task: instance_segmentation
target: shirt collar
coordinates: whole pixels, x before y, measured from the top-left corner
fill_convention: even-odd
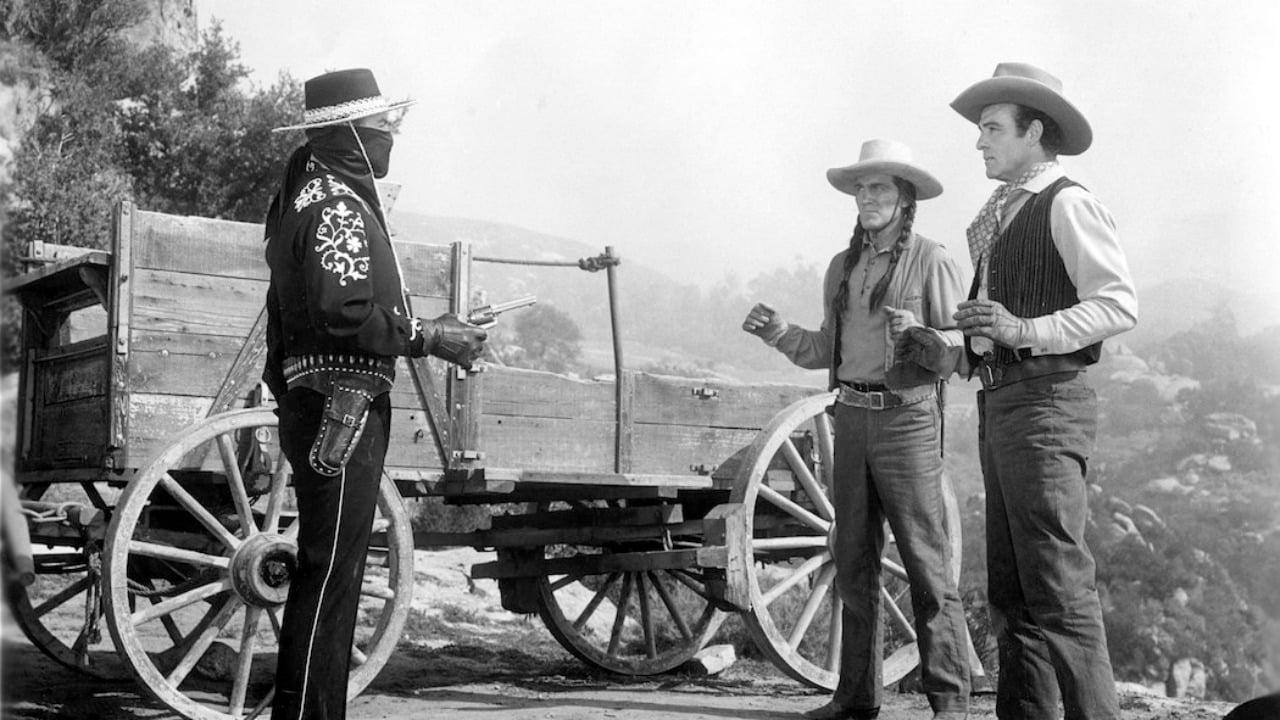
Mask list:
[[[1045,189],[1054,182],[1065,176],[1065,172],[1060,164],[1056,164],[1045,170],[1035,177],[1028,181],[1018,189],[1029,193],[1037,194]]]

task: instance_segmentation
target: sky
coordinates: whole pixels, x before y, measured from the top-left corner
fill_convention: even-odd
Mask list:
[[[942,181],[945,193],[920,205],[915,229],[947,245],[964,269],[970,268],[963,231],[996,185],[984,175],[974,127],[949,108],[952,98],[1005,61],[1031,62],[1055,74],[1094,128],[1094,146],[1082,156],[1061,158],[1068,174],[1098,195],[1115,216],[1138,289],[1176,278],[1202,278],[1280,300],[1280,213],[1280,140],[1273,112],[1280,107],[1280,3],[1258,0],[1223,3],[1123,0],[894,2],[505,2],[196,0],[200,24],[219,18],[257,84],[271,83],[282,70],[301,80],[334,68],[371,67],[385,95],[418,99],[397,135],[390,178],[403,184],[397,210],[501,222],[604,246],[686,282],[709,286],[730,275],[743,280],[782,265],[824,265],[847,242],[856,214],[853,200],[827,184],[825,169],[853,163],[867,138],[894,138],[912,145],[917,161]]]

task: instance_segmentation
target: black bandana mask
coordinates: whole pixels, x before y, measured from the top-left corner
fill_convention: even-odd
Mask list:
[[[371,170],[375,178],[385,177],[388,172],[390,152],[393,145],[393,136],[389,131],[366,126],[353,126],[346,124],[308,131],[309,144],[318,159],[335,170],[356,177],[367,176]]]

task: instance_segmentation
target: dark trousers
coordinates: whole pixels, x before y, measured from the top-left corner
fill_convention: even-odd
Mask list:
[[[879,708],[882,690],[883,628],[880,588],[881,557],[885,539],[883,525],[887,518],[909,579],[911,602],[918,639],[923,687],[934,711],[967,709],[970,677],[963,612],[956,582],[950,575],[951,549],[946,530],[942,483],[939,408],[933,398],[912,404],[880,411],[836,404],[833,494],[836,523],[836,585],[843,604],[843,628],[840,679],[833,700],[847,709]]]
[[[280,400],[280,432],[282,448],[291,462],[299,515],[298,568],[294,573],[283,615],[272,717],[276,720],[342,720],[346,714],[347,681],[362,578],[390,428],[390,401],[386,392],[374,400],[363,434],[343,473],[335,477],[319,476],[308,464],[307,455],[317,431],[325,399],[322,394],[305,388],[294,388]]]
[[[1120,716],[1095,581],[1095,564],[1084,538],[1088,510],[1085,483],[1087,461],[1096,441],[1097,399],[1081,372],[1049,374],[979,394],[979,441],[986,491],[988,592],[999,648],[998,718],[1032,720],[1055,718],[1060,697],[1068,720],[1109,720]]]

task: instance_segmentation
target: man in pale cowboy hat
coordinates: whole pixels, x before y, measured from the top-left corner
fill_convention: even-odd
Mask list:
[[[330,72],[306,81],[304,123],[277,130],[305,129],[308,141],[292,154],[266,220],[266,257],[271,270],[267,301],[267,359],[263,377],[279,404],[281,446],[291,463],[299,513],[298,554],[282,622],[272,718],[279,720],[311,718],[339,719],[345,717],[348,669],[365,558],[390,430],[390,391],[397,356],[434,355],[468,368],[482,350],[486,332],[449,315],[427,320],[413,317],[374,181],[387,173],[392,137],[388,113],[412,103],[387,101],[368,69]]]
[[[1095,582],[1095,562],[1085,543],[1087,461],[1093,450],[1097,417],[1096,395],[1085,380],[1084,370],[1099,359],[1102,340],[1135,326],[1138,304],[1112,216],[1091,193],[1065,176],[1056,156],[1081,154],[1091,145],[1092,129],[1081,112],[1063,96],[1061,81],[1039,68],[1019,63],[1000,63],[992,77],[969,87],[950,106],[980,129],[976,148],[983,154],[987,177],[1002,181],[967,231],[975,277],[968,297],[955,316],[966,337],[967,358],[984,386],[979,395],[979,443],[985,483],[988,593],[1000,651],[997,715],[1002,718],[1055,718],[1060,697],[1068,720],[1118,718],[1119,712]]]
[[[834,529],[833,546],[838,594],[844,605],[839,684],[830,703],[805,714],[807,719],[876,718],[881,703],[883,636],[880,576],[885,520],[890,524],[909,579],[924,690],[937,717],[963,717],[967,711],[970,673],[965,622],[956,579],[950,575],[951,550],[945,525],[938,384],[954,372],[963,340],[951,316],[964,291],[958,268],[943,246],[913,232],[917,201],[940,196],[942,184],[913,161],[910,149],[900,142],[874,139],[863,144],[858,163],[826,172],[831,185],[856,199],[858,217],[849,247],[833,257],[824,280],[824,321],[817,331],[788,324],[768,304],[756,304],[742,326],[804,368],[828,368],[830,387],[839,391],[834,411],[835,437],[833,480]],[[906,348],[909,335],[937,341],[931,350],[927,341],[909,343],[917,349],[895,354],[895,344]]]

